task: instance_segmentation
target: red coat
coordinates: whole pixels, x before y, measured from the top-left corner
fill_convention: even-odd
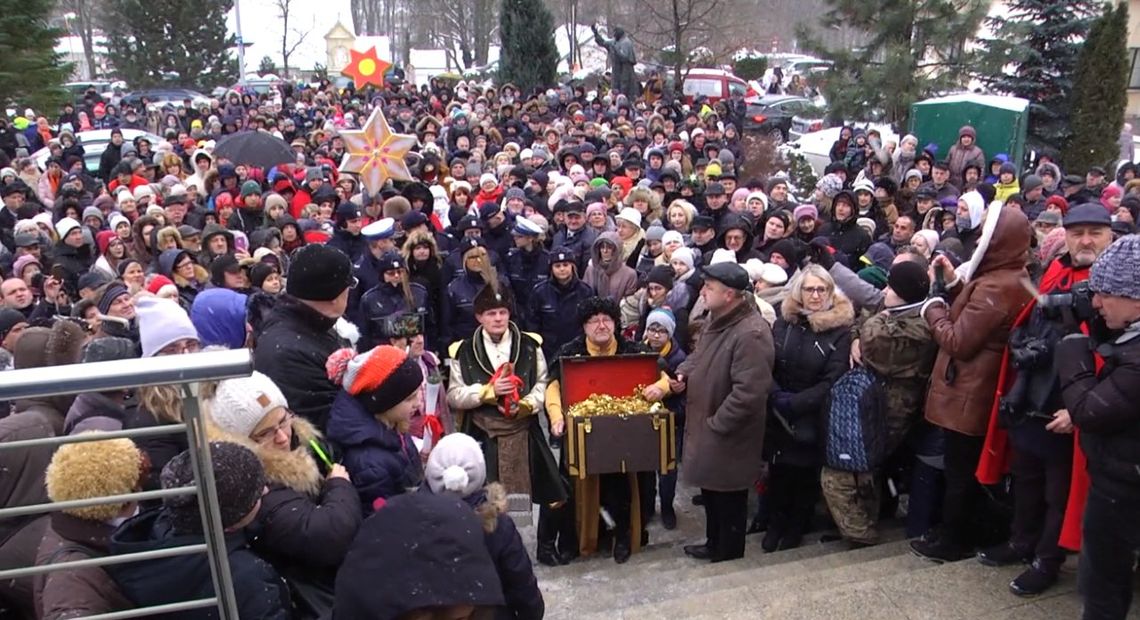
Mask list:
[[[980,483],[990,485],[999,483],[1010,470],[1011,449],[1007,432],[999,426],[998,406],[1001,398],[1012,386],[1016,378],[1016,371],[1009,362],[1009,350],[1007,346],[1003,353],[998,382],[998,388],[991,413],[983,450],[975,475]],[[1089,484],[1085,457],[1080,447],[1078,431],[1074,430],[1074,453],[1070,489],[1059,545],[1074,551],[1079,551],[1081,544],[1081,525]],[[1052,290],[1067,281],[1069,286],[1088,279],[1089,268],[1075,269],[1060,259],[1052,262],[1043,276],[1038,289],[1042,293]],[[1034,299],[1020,312],[1013,327],[1021,326],[1027,322],[1036,302]],[[1102,358],[1097,354],[1096,361],[1098,371],[1103,362]]]

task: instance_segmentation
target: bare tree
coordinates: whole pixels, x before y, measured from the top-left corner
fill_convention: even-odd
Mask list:
[[[309,30],[297,28],[290,29],[291,8],[294,0],[273,0],[278,11],[278,16],[281,21],[282,29],[281,51],[282,57],[282,76],[288,78],[289,74],[289,59],[292,54],[304,42]],[[293,42],[289,43],[292,37]]]
[[[97,67],[94,46],[94,31],[102,9],[101,0],[62,0],[58,6],[64,12],[63,16],[68,36],[77,35],[81,41],[87,72],[86,78],[91,81],[96,79]]]

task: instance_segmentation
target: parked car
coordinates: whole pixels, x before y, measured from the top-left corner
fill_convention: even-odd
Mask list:
[[[685,76],[682,87],[682,96],[684,102],[691,105],[697,97],[704,96],[710,104],[734,95],[747,96],[754,93],[747,82],[727,71],[717,69],[699,68],[694,68]]]
[[[790,126],[789,137],[789,141],[795,141],[808,134],[820,131],[827,128],[827,123],[821,110],[808,110],[802,114],[798,114],[793,117]]]
[[[839,136],[841,130],[839,126],[805,134],[787,144],[787,148],[804,156],[817,176],[822,176],[826,168],[830,163],[830,150]],[[891,141],[898,143],[900,136],[895,133],[888,124],[870,123],[848,123],[855,126],[863,128],[869,131],[874,130],[878,131],[884,143]]]
[[[175,88],[163,88],[133,92],[123,97],[121,105],[133,107],[137,110],[141,110],[143,99],[147,100],[148,104],[161,108],[170,105],[174,107],[182,107],[186,99],[190,99],[194,108],[209,105],[209,98],[199,92],[187,89]]]
[[[111,129],[99,129],[79,132],[75,135],[84,148],[84,164],[89,173],[94,174],[98,173],[101,155],[110,143],[111,135]],[[152,145],[156,145],[163,139],[156,135],[145,131],[133,129],[121,129],[125,142],[131,142],[142,135],[151,141]],[[50,157],[50,151],[48,147],[44,147],[31,155],[41,171],[45,169],[47,161]]]
[[[778,145],[788,140],[794,116],[813,107],[813,102],[806,98],[788,95],[766,95],[758,98],[747,100],[747,106],[742,128],[743,132],[762,134]]]

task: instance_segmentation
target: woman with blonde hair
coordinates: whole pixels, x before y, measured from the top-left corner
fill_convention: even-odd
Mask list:
[[[182,160],[177,154],[171,153],[165,153],[162,158],[160,167],[161,173],[155,177],[165,176],[174,176],[181,181],[186,179],[187,175]]]
[[[666,222],[664,222],[665,228],[680,233],[687,243],[691,230],[692,221],[696,217],[697,211],[694,205],[687,201],[682,199],[677,199],[670,204],[666,212]]]
[[[764,448],[770,475],[765,500],[770,522],[761,546],[767,552],[798,547],[809,529],[812,513],[819,494],[824,408],[831,386],[848,368],[851,343],[850,329],[854,322],[854,305],[837,288],[830,274],[818,264],[808,264],[791,281],[772,330],[776,353],[773,369],[774,388],[769,397],[769,423]]]

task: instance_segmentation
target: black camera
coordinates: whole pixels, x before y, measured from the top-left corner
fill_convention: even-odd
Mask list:
[[[1082,281],[1072,286],[1068,292],[1043,295],[1038,301],[1038,305],[1047,319],[1054,320],[1065,319],[1066,308],[1070,311],[1072,318],[1079,322],[1089,322],[1097,316],[1092,304],[1093,293],[1087,281]]]

